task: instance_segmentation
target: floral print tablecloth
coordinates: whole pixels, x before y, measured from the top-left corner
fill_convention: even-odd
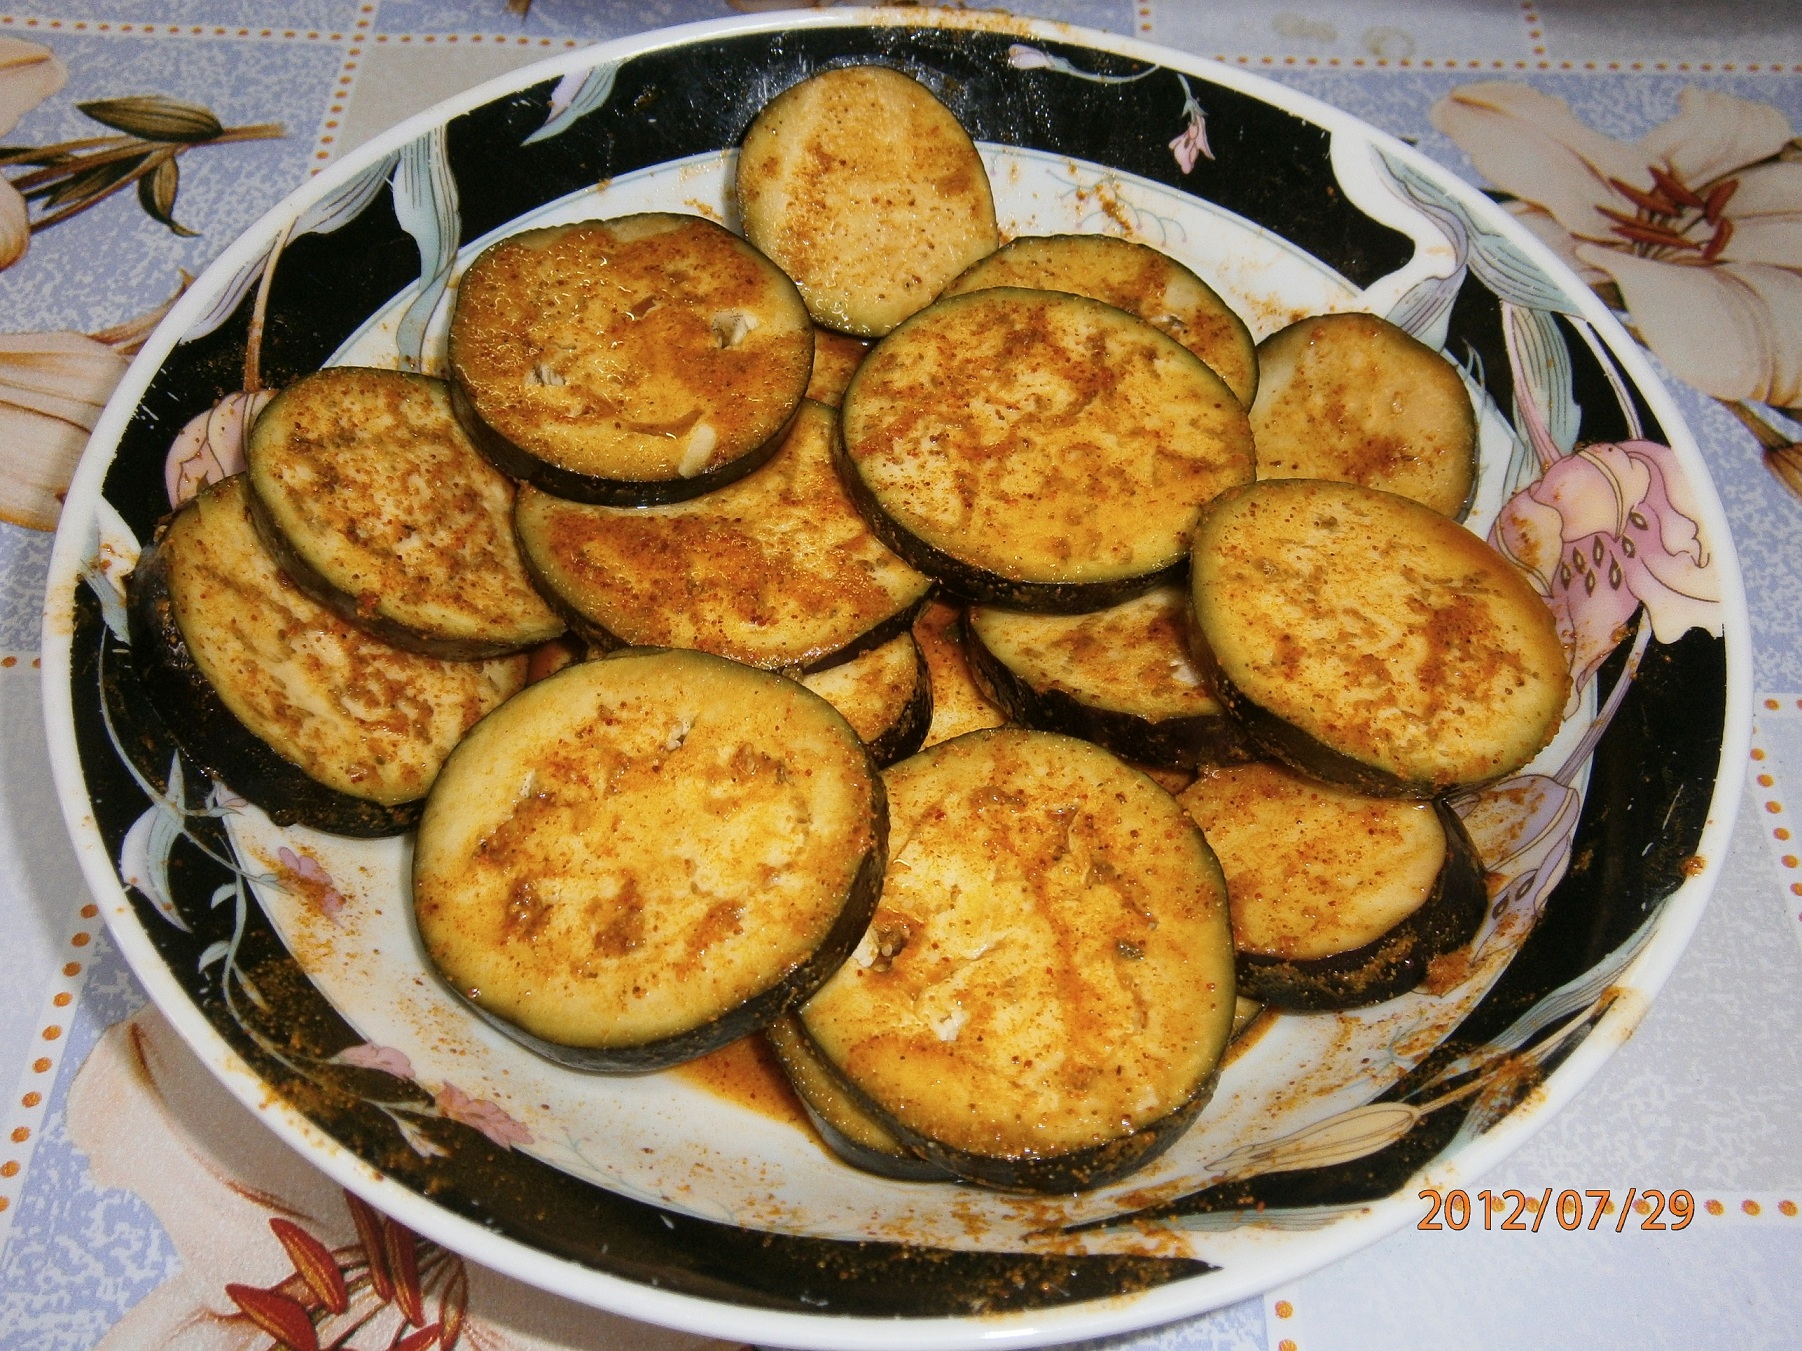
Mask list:
[[[533,58],[652,26],[779,6],[759,0],[34,0],[0,11],[0,636],[0,923],[0,1088],[0,1348],[563,1347],[716,1345],[562,1304],[442,1251],[352,1199],[279,1144],[200,1069],[115,956],[81,882],[49,790],[36,667],[38,607],[61,492],[90,427],[133,351],[189,277],[307,174],[410,111]],[[1802,853],[1787,824],[1802,771],[1802,222],[1802,27],[1782,0],[1732,4],[1375,0],[1043,0],[1026,11],[1147,38],[1268,74],[1365,117],[1487,188],[1613,305],[1666,371],[1713,469],[1733,527],[1752,607],[1758,704],[1747,801],[1709,913],[1657,1007],[1584,1097],[1487,1181],[1493,1189],[1688,1188],[1701,1209],[1679,1234],[1408,1232],[1267,1297],[1114,1346],[1226,1348],[1794,1345],[1802,1303],[1792,1291],[1802,1235]],[[1695,558],[1678,550],[1615,558],[1618,603],[1682,625]],[[1627,450],[1561,466],[1567,478],[1607,476],[1633,504],[1657,499],[1656,457]],[[247,399],[186,431],[172,474],[211,471]],[[1177,162],[1206,154],[1205,109],[1197,104],[1170,129]],[[1547,512],[1595,497],[1548,474],[1536,494]],[[439,1106],[481,1128],[478,1103]],[[1592,534],[1619,538],[1620,522],[1595,520]]]

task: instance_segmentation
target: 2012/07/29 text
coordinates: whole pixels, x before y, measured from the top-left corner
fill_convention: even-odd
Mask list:
[[[1477,1193],[1475,1201],[1461,1188],[1444,1193],[1432,1188],[1417,1193],[1430,1207],[1416,1227],[1426,1231],[1463,1230],[1477,1217],[1483,1230],[1538,1232],[1549,1214],[1563,1231],[1598,1230],[1606,1216],[1613,1216],[1612,1231],[1623,1233],[1630,1217],[1637,1215],[1641,1231],[1682,1231],[1695,1217],[1696,1200],[1688,1190],[1670,1191],[1629,1189],[1617,1210],[1611,1189],[1553,1191],[1549,1186],[1537,1199],[1513,1188],[1496,1194],[1485,1188]]]

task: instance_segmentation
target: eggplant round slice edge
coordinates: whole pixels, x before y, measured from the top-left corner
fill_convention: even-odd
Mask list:
[[[932,721],[934,706],[931,673],[924,652],[911,632],[905,632],[882,645],[849,660],[799,678],[802,684],[830,702],[863,738],[876,765],[885,766],[910,756],[922,747]]]
[[[1093,298],[1135,315],[1182,343],[1221,377],[1243,405],[1251,406],[1259,382],[1258,350],[1244,321],[1212,288],[1187,266],[1150,246],[1113,235],[1067,235],[1017,236],[955,278],[942,294],[953,295],[1000,285],[1068,292]]]
[[[304,377],[279,393],[253,427],[246,448],[251,507],[265,541],[288,576],[323,605],[392,644],[446,659],[476,659],[518,651],[559,636],[565,626],[539,595],[523,568],[512,526],[514,485],[479,453],[451,410],[448,386],[431,377],[379,369],[334,366]]]
[[[931,691],[930,721],[921,744],[927,748],[969,732],[1003,726],[1010,718],[982,684],[969,659],[968,645],[961,639],[965,612],[948,602],[936,599],[929,601],[915,621],[912,632],[928,668]]]
[[[863,1108],[827,1060],[817,1051],[794,1013],[786,1013],[768,1026],[763,1033],[782,1067],[810,1122],[830,1149],[849,1165],[880,1176],[906,1181],[954,1181],[954,1175],[909,1149],[872,1114]]]
[[[1246,411],[1219,376],[1184,346],[1138,318],[1101,302],[1068,293],[997,287],[946,298],[905,322],[872,350],[855,373],[842,403],[838,462],[847,490],[880,539],[909,562],[972,600],[1049,613],[1073,613],[1103,608],[1182,577],[1194,524],[1204,504],[1222,490],[1253,479],[1254,453]]]
[[[1559,725],[1570,681],[1566,655],[1548,604],[1505,557],[1458,523],[1408,498],[1361,486],[1321,480],[1276,479],[1227,491],[1207,506],[1196,529],[1191,565],[1192,647],[1216,694],[1264,750],[1306,773],[1378,794],[1426,797],[1495,780],[1527,763],[1548,743]]]
[[[579,632],[602,647],[653,646],[696,648],[765,668],[813,670],[849,659],[904,633],[933,588],[933,581],[884,547],[850,503],[831,462],[835,415],[821,404],[805,401],[771,461],[738,482],[691,501],[652,507],[624,508],[567,501],[533,487],[522,488],[515,505],[515,526],[527,568],[544,593]]]
[[[948,281],[999,243],[992,194],[980,153],[954,115],[926,87],[897,69],[869,65],[831,68],[788,88],[766,104],[747,129],[737,163],[736,192],[746,235],[794,278],[816,320],[825,327],[864,337],[879,336],[931,302]]]
[[[1354,1008],[1389,1000],[1423,983],[1433,961],[1471,942],[1489,905],[1482,862],[1459,817],[1443,800],[1417,801],[1364,795],[1350,789],[1305,778],[1284,766],[1266,762],[1218,769],[1206,774],[1178,797],[1214,847],[1226,876],[1233,914],[1239,992],[1281,1010],[1314,1011]]]
[[[462,276],[448,340],[454,409],[477,445],[504,472],[572,500],[630,506],[687,500],[744,476],[774,452],[808,385],[813,356],[812,327],[800,295],[782,270],[740,237],[699,216],[655,212],[529,230],[497,241]]]
[[[341,619],[286,581],[251,520],[248,487],[240,474],[209,487],[170,517],[127,581],[128,613],[135,668],[146,694],[185,752],[206,771],[283,825],[298,824],[346,836],[375,837],[403,833],[416,823],[424,798],[444,759],[466,730],[524,684],[526,660],[522,655],[479,662],[449,661],[395,648]]]
[[[476,727],[447,761],[421,821],[413,862],[413,909],[425,950],[447,985],[515,1039],[561,1064],[581,1070],[633,1073],[668,1068],[759,1029],[824,982],[860,940],[875,903],[886,859],[887,817],[882,785],[861,741],[830,704],[791,680],[701,652],[631,649],[569,667],[525,690]]]
[[[1208,1099],[1233,1020],[1234,974],[1225,884],[1201,833],[1171,796],[1103,749],[1073,738],[1021,729],[970,732],[885,770],[898,848],[875,917],[850,960],[799,1011],[806,1033],[867,1109],[912,1149],[969,1182],[1035,1191],[1068,1192],[1106,1185],[1142,1166],[1177,1139]]]
[[[1464,515],[1476,486],[1477,418],[1462,379],[1450,361],[1389,321],[1364,313],[1338,313],[1301,319],[1267,338],[1257,347],[1261,385],[1249,412],[1258,448],[1258,478],[1318,478],[1356,483],[1406,496],[1452,518]]]
[[[1106,610],[1071,616],[1038,615],[986,606],[972,606],[964,618],[965,645],[974,668],[1012,718],[1028,726],[1080,736],[1100,744],[1125,759],[1147,766],[1183,770],[1245,758],[1245,738],[1240,728],[1210,691],[1190,658],[1186,637],[1188,601],[1182,587],[1162,587]]]

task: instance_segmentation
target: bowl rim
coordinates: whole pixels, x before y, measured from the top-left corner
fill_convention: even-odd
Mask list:
[[[507,1276],[581,1303],[672,1328],[717,1335],[724,1314],[736,1339],[826,1351],[1043,1345],[1143,1328],[1209,1312],[1298,1278],[1383,1238],[1418,1214],[1412,1185],[1317,1230],[1285,1233],[1269,1262],[1247,1262],[1136,1293],[1037,1310],[965,1317],[897,1319],[774,1311],[664,1290],[560,1258],[455,1214],[380,1172],[267,1088],[181,989],[139,923],[96,824],[75,740],[71,656],[80,567],[94,537],[103,481],[128,423],[163,362],[233,272],[264,253],[286,222],[361,171],[448,120],[533,85],[606,62],[725,37],[804,29],[879,27],[980,31],[1086,47],[1190,74],[1284,109],[1332,133],[1351,132],[1427,174],[1553,277],[1602,336],[1656,417],[1691,480],[1722,584],[1726,679],[1722,748],[1697,854],[1707,865],[1665,898],[1651,938],[1613,984],[1636,998],[1615,998],[1587,1037],[1524,1103],[1448,1159],[1436,1160],[1413,1179],[1421,1187],[1449,1188],[1469,1182],[1518,1148],[1570,1102],[1632,1033],[1687,946],[1726,859],[1750,750],[1752,714],[1750,625],[1741,572],[1725,512],[1694,435],[1649,360],[1597,297],[1542,243],[1457,175],[1398,139],[1325,102],[1255,73],[1139,39],[1058,22],[981,12],[913,9],[791,11],[708,20],[611,39],[517,68],[421,111],[353,149],[267,210],[205,269],[136,355],[94,429],[71,484],[51,555],[40,644],[44,715],[55,789],[83,874],[118,947],[162,1014],[220,1082],[273,1132],[338,1184],[428,1238]]]

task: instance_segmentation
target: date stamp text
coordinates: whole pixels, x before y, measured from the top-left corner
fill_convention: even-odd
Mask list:
[[[1429,1208],[1416,1227],[1425,1231],[1464,1230],[1476,1220],[1482,1229],[1539,1233],[1549,1217],[1559,1229],[1624,1232],[1630,1223],[1645,1231],[1681,1231],[1695,1218],[1696,1202],[1689,1190],[1629,1189],[1618,1203],[1612,1189],[1555,1190],[1548,1187],[1538,1196],[1511,1189],[1497,1193],[1485,1188],[1472,1196],[1461,1188],[1443,1192],[1430,1188],[1417,1193]]]

